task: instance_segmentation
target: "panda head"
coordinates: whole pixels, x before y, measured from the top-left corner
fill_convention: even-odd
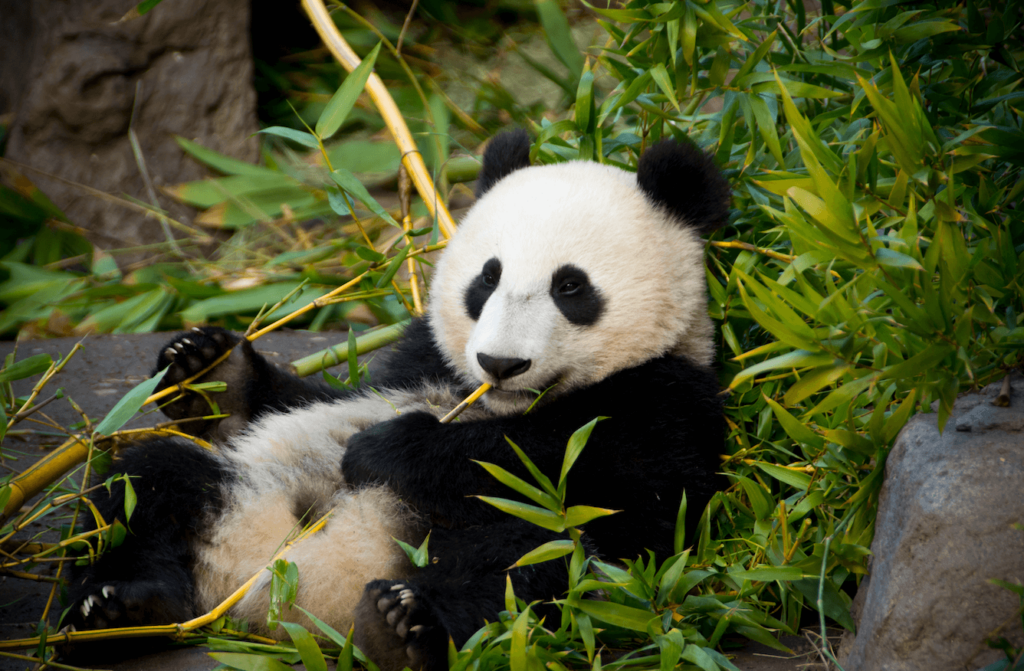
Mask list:
[[[529,167],[529,137],[521,130],[495,136],[485,152],[475,205],[465,216],[439,262],[432,283],[429,321],[436,341],[446,359],[468,385],[493,384],[483,400],[493,412],[507,415],[524,411],[537,398],[533,391],[551,388],[545,399],[597,382],[618,371],[666,354],[688,357],[701,364],[710,363],[714,352],[712,325],[707,313],[702,234],[726,223],[730,189],[710,158],[693,145],[668,141],[655,145],[642,155],[636,175],[611,166],[581,161]]]

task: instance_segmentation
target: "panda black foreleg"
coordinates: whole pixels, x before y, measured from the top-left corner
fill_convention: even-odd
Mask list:
[[[433,529],[430,542],[431,562],[407,580],[378,580],[368,584],[356,612],[355,643],[384,671],[396,671],[406,666],[426,671],[447,670],[447,653],[449,636],[459,648],[487,621],[494,621],[505,606],[506,575],[510,576],[516,596],[527,602],[549,600],[564,592],[567,584],[566,564],[561,559],[507,571],[522,555],[542,544],[563,536],[519,520],[508,520],[488,526],[454,530]]]
[[[125,486],[122,480],[113,483],[109,495],[103,489],[92,500],[104,521],[111,523],[117,520],[127,527],[128,533],[120,546],[104,553],[93,564],[73,570],[69,588],[71,607],[65,623],[80,629],[91,629],[180,622],[195,616],[192,545],[201,537],[204,525],[222,506],[221,486],[228,474],[223,463],[212,453],[183,439],[157,439],[128,448],[114,463],[120,472],[130,478],[138,502],[129,520],[125,513]],[[96,520],[89,514],[85,521],[86,530],[96,529]]]
[[[216,327],[198,327],[176,336],[161,348],[154,373],[169,368],[156,390],[176,385],[204,370],[230,349],[232,354],[197,382],[219,381],[227,383],[226,391],[204,395],[188,391],[178,399],[164,406],[163,411],[170,419],[183,420],[181,428],[190,434],[214,440],[224,440],[242,430],[249,422],[268,412],[283,411],[315,401],[342,398],[351,392],[334,389],[316,380],[305,380],[278,368],[255,350],[250,342],[238,334]],[[210,400],[216,403],[220,413],[230,415],[222,419],[197,419],[215,414]]]

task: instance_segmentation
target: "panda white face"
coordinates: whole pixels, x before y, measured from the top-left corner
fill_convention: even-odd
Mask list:
[[[502,414],[522,413],[536,398],[535,390],[551,388],[545,399],[597,382],[615,372],[671,352],[708,364],[713,354],[712,326],[707,314],[702,242],[695,230],[650,201],[637,184],[637,176],[614,167],[584,161],[517,169],[489,188],[463,220],[438,265],[433,278],[429,320],[439,348],[468,385],[493,384],[483,400],[492,411]]]

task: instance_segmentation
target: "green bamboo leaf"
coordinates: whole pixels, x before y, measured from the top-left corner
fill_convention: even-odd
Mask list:
[[[528,605],[527,608],[516,616],[512,627],[509,657],[511,671],[529,671],[530,667],[527,648],[530,607]]]
[[[143,405],[167,372],[168,367],[156,373],[152,378],[139,383],[123,397],[117,403],[95,429],[96,433],[109,436],[121,428],[124,424],[128,422]]]
[[[900,363],[888,367],[882,372],[881,379],[900,379],[917,376],[937,365],[955,350],[952,346],[945,344],[933,344],[920,353]]]
[[[500,482],[546,508],[557,515],[561,510],[561,502],[552,495],[542,491],[502,468],[494,464],[473,460],[477,464],[481,466]],[[572,525],[567,522],[568,527]]]
[[[754,94],[779,93],[781,85],[793,97],[802,98],[825,99],[840,97],[846,94],[800,81],[781,78],[777,81],[769,81],[755,84],[750,88]]]
[[[373,198],[362,184],[351,172],[342,168],[337,168],[330,173],[332,180],[348,193],[354,196],[374,213],[392,225],[399,226],[398,224],[384,208]]]
[[[798,443],[811,446],[819,449],[824,447],[824,439],[790,414],[789,412],[775,401],[767,396],[763,396],[766,401],[779,421],[783,429],[792,439]]]
[[[688,505],[685,488],[681,497],[680,505],[677,512],[674,536],[674,554],[682,553],[686,535],[685,523]]]
[[[556,540],[544,544],[527,553],[515,562],[514,567],[520,567],[543,562],[567,555],[573,551],[575,545],[573,541],[569,540]]]
[[[272,126],[261,130],[257,133],[267,134],[285,138],[312,149],[319,149],[319,144],[315,136],[307,132],[285,127],[277,126]]]
[[[918,389],[914,388],[901,403],[897,409],[893,412],[885,423],[882,433],[882,440],[887,444],[892,441],[907,422],[914,408],[917,397]]]
[[[793,384],[787,391],[783,398],[786,404],[792,406],[797,404],[826,386],[832,384],[849,371],[849,366],[843,362],[830,366],[823,366],[802,375],[800,380]]]
[[[280,623],[288,633],[300,655],[303,664],[307,671],[327,671],[326,662],[320,649],[313,637],[306,629],[299,624],[282,620]]]
[[[642,610],[615,603],[585,600],[575,595],[570,595],[567,601],[574,608],[579,610],[596,619],[609,624],[631,630],[647,633],[649,626],[660,632],[660,616],[646,610]]]
[[[895,31],[894,36],[896,40],[904,44],[918,41],[924,39],[946,32],[951,32],[960,30],[960,26],[955,22],[948,20],[923,20],[901,28]]]
[[[685,10],[682,21],[681,43],[684,60],[688,66],[692,67],[694,62],[694,56],[696,44],[697,27],[698,29],[696,13],[693,6],[690,2],[686,2]]]
[[[761,373],[782,368],[798,368],[817,367],[834,363],[834,359],[831,354],[802,350],[796,350],[765,361],[740,371],[730,383],[729,388],[734,389],[747,380]]]
[[[267,176],[272,175],[279,179],[281,174],[269,169],[228,157],[179,136],[175,136],[175,141],[184,151],[203,163],[225,174],[234,175]]]
[[[558,492],[547,476],[543,474],[522,450],[512,440],[505,436],[506,442],[510,445],[517,455],[522,463],[526,466],[531,475],[541,486],[543,490],[556,499],[559,498]]]
[[[747,95],[756,123],[758,130],[779,166],[784,166],[785,162],[778,137],[775,120],[766,102],[759,94],[748,93]]]
[[[756,462],[753,464],[773,478],[801,490],[807,490],[811,483],[811,476],[804,472],[794,470],[777,465],[764,462]]]
[[[856,631],[855,624],[850,614],[849,609],[839,592],[830,579],[825,579],[822,594],[823,605],[822,610],[824,614],[851,632]],[[794,581],[788,584],[805,597],[805,603],[816,610],[818,610],[817,602],[819,589],[819,578],[813,577]]]
[[[378,43],[354,70],[350,73],[325,107],[316,124],[315,131],[321,140],[325,140],[333,136],[341,126],[349,114],[359,96],[362,92],[372,71],[382,43]]]
[[[475,496],[481,500],[507,513],[552,531],[561,532],[565,530],[565,522],[561,516],[544,509],[510,500],[496,497]]]
[[[595,116],[593,91],[594,77],[588,61],[580,79],[576,95],[576,103],[574,115],[576,126],[582,133],[587,133],[592,131],[590,125]]]
[[[378,263],[385,260],[386,256],[367,247],[359,246],[354,250],[359,257],[364,259],[373,263]]]
[[[592,420],[582,427],[576,430],[570,438],[568,442],[559,479],[558,487],[559,491],[563,491],[563,486],[566,478],[573,465],[586,445],[593,430],[598,422],[608,418],[601,416]]]
[[[810,417],[818,413],[824,413],[838,406],[849,402],[871,385],[875,383],[879,380],[880,373],[876,372],[864,376],[851,382],[847,382],[832,392],[827,396],[813,408],[805,414],[805,417]]]
[[[294,606],[300,610],[333,642],[343,649],[349,644],[351,636],[347,637],[343,635],[300,606]],[[371,671],[379,671],[375,664],[366,658],[364,654],[356,649],[353,656]],[[339,664],[339,671],[341,668]]]
[[[572,37],[568,22],[557,0],[535,0],[535,5],[548,43],[553,53],[571,72],[574,80],[579,80],[583,72],[584,60]]]
[[[731,84],[740,86],[742,78],[753,72],[755,68],[765,57],[769,52],[778,34],[777,30],[766,37],[764,40],[747,59],[739,69],[733,79]]]
[[[671,104],[679,111],[679,105],[675,93],[675,88],[671,79],[666,69],[664,64],[659,63],[655,67],[651,69],[651,76],[659,88],[666,96]]]
[[[656,636],[654,639],[658,646],[660,651],[660,671],[673,671],[678,663],[682,652],[686,644],[683,638],[682,632],[673,628],[667,634]]]
[[[388,285],[396,275],[402,264],[405,260],[411,248],[411,244],[406,244],[391,261],[384,272],[378,280],[375,286],[379,289]]]
[[[771,496],[761,485],[754,481],[743,476],[735,476],[736,481],[740,484],[746,494],[757,519],[762,520],[767,519],[772,513],[775,506]]]
[[[0,383],[4,383],[24,379],[43,372],[47,371],[54,362],[49,354],[37,354],[18,361],[0,370]]]
[[[137,504],[137,496],[132,485],[129,476],[124,476],[123,481],[125,486],[124,497],[124,506],[126,522],[130,521],[132,515]]]
[[[566,527],[573,527],[580,526],[596,518],[609,516],[622,511],[581,505],[569,507],[566,511],[565,522]]]
[[[703,671],[740,671],[736,667],[729,663],[727,659],[712,648],[705,649],[699,645],[691,643],[685,647],[681,657],[697,666]],[[718,655],[718,657],[713,657],[713,655]]]
[[[672,593],[676,591],[679,582],[682,578],[685,571],[689,556],[689,549],[681,553],[677,553],[678,556],[668,569],[663,574],[658,587],[658,592],[657,603],[662,606],[667,602]]]
[[[731,572],[727,575],[737,581],[747,580],[761,582],[783,581],[785,582],[799,580],[805,576],[799,568],[791,566],[781,567],[763,566],[759,566],[749,570]]]
[[[255,654],[219,652],[212,652],[208,655],[220,663],[233,669],[238,669],[242,671],[293,671],[291,667],[271,657]]]
[[[837,444],[866,456],[874,456],[876,452],[875,446],[873,442],[855,432],[841,429],[835,429],[824,432],[826,439]]]

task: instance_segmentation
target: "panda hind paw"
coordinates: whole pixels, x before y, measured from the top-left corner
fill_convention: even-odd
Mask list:
[[[177,384],[184,380],[201,372],[234,345],[240,339],[237,335],[219,327],[195,327],[190,330],[179,334],[161,348],[157,363],[157,371],[170,367],[159,386],[161,388]]]
[[[448,634],[436,619],[429,604],[415,586],[399,581],[379,580],[368,584],[356,615],[356,644],[384,671],[398,670],[407,666],[415,671],[430,671],[446,668]]]
[[[115,585],[103,585],[101,588],[79,599],[69,612],[68,622],[71,630],[91,630],[127,626],[128,610],[117,594]]]
[[[193,617],[192,609],[183,595],[189,591],[181,585],[174,585],[167,581],[147,580],[131,582],[125,581],[99,582],[88,587],[75,598],[64,623],[78,630],[90,630],[134,626],[169,624],[184,621]]]

